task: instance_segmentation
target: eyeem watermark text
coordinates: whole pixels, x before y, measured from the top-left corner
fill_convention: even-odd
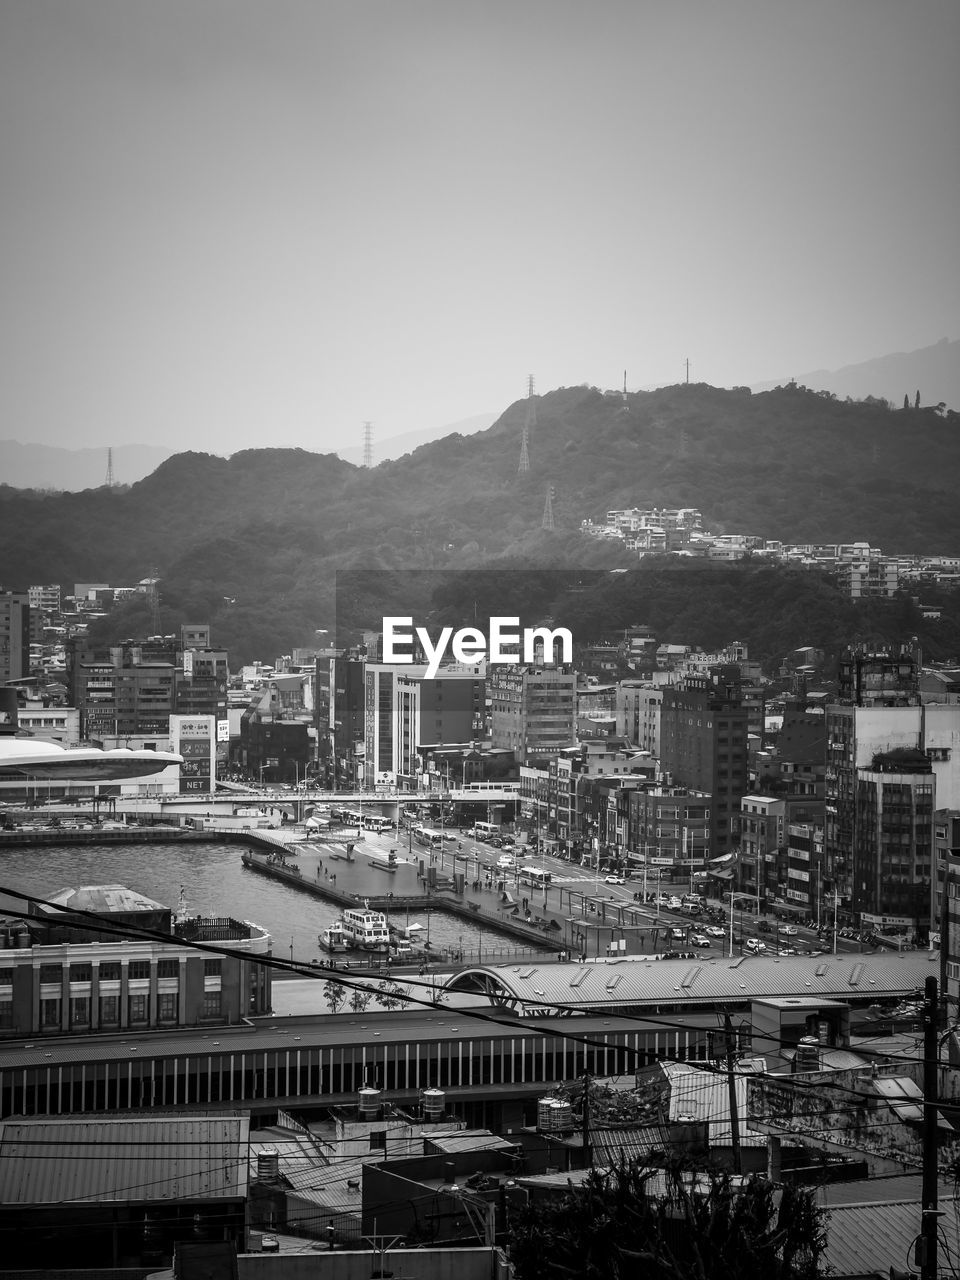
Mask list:
[[[383,622],[383,663],[413,664],[413,647],[415,637],[427,659],[426,679],[434,679],[449,650],[454,661],[469,664],[485,657],[492,663],[514,664],[541,662],[547,665],[572,663],[573,645],[571,632],[566,628],[532,627],[519,630],[519,617],[491,617],[487,634],[477,628],[467,627],[455,631],[452,627],[443,627],[435,645],[426,630],[420,626],[413,629],[413,617],[384,617]],[[559,645],[560,657],[554,656]]]

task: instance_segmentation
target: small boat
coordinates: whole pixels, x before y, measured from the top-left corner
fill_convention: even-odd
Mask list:
[[[318,934],[318,942],[320,947],[329,953],[339,953],[346,952],[349,948],[343,929],[342,921],[338,920]]]

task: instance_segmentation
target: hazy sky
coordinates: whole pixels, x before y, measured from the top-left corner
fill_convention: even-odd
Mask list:
[[[265,444],[324,449],[359,443],[365,418],[380,438],[502,409],[525,394],[528,372],[541,390],[581,383],[635,388],[681,381],[688,356],[692,378],[726,386],[834,367],[959,336],[960,5],[954,0],[226,0],[0,0],[0,438],[77,447],[150,442],[222,453]]]

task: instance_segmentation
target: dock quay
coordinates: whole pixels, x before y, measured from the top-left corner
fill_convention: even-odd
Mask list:
[[[322,875],[322,859],[316,850],[311,850],[312,840],[304,844],[281,844],[279,838],[265,839],[260,832],[244,832],[251,845],[242,853],[242,863],[249,869],[282,881],[318,898],[343,908],[356,906],[359,901],[370,908],[390,914],[401,910],[415,912],[439,910],[522,942],[527,948],[546,949],[561,946],[562,926],[560,922],[529,924],[512,916],[516,908],[512,901],[504,903],[496,892],[472,887],[466,883],[460,892],[452,879],[444,878],[432,887],[417,874],[417,883],[423,885],[423,892],[371,891],[367,888],[358,894],[342,888],[335,882],[346,857],[340,852],[337,873]],[[336,855],[324,849],[322,857],[335,859]],[[397,869],[411,871],[410,863]],[[385,871],[388,864],[384,861],[380,865]]]
[[[555,912],[538,914],[529,922],[519,917],[519,909],[510,894],[483,887],[465,877],[437,875],[434,868],[405,858],[392,868],[386,857],[380,858],[353,833],[306,832],[301,829],[228,828],[157,825],[148,822],[106,827],[17,827],[0,831],[0,849],[27,846],[107,845],[215,842],[242,846],[241,861],[248,870],[271,877],[342,910],[361,902],[384,913],[440,911],[520,943],[525,951],[563,950],[563,922]],[[390,873],[375,888],[370,882],[375,869]]]

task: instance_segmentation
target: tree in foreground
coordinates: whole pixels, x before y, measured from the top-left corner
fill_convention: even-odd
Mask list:
[[[626,1164],[606,1173],[592,1172],[580,1187],[571,1187],[553,1202],[529,1204],[511,1212],[511,1254],[518,1280],[719,1280],[816,1280],[824,1274],[820,1265],[826,1242],[822,1216],[806,1190],[777,1186],[756,1175],[743,1181],[717,1169],[693,1172],[675,1167],[653,1170]]]

